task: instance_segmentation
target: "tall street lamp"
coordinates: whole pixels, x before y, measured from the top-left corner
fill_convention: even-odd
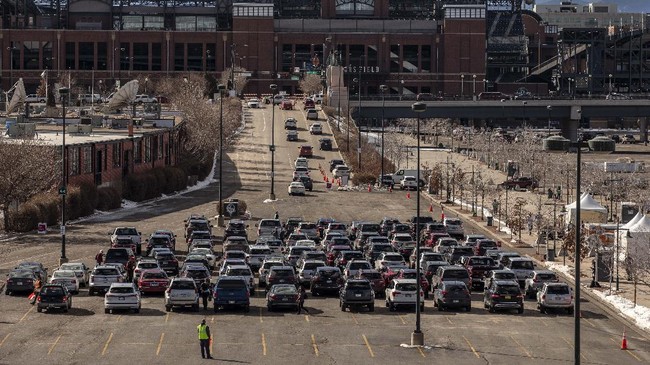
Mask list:
[[[421,113],[426,111],[427,107],[425,103],[417,102],[412,104],[412,109],[417,115],[417,178],[416,221],[416,245],[415,249],[416,263],[416,290],[417,296],[416,301],[416,326],[414,331],[411,335],[411,346],[424,346],[424,336],[421,330],[420,322],[421,312],[420,300],[421,290],[421,282],[420,278],[421,274],[420,259],[420,237],[421,233],[420,220],[420,141],[420,117]]]
[[[68,260],[66,256],[66,239],[65,235],[66,225],[66,216],[65,218],[66,208],[67,180],[67,168],[65,140],[66,118],[66,100],[70,89],[63,87],[59,89],[59,94],[61,98],[62,106],[62,177],[61,186],[58,193],[61,195],[61,224],[60,228],[61,238],[61,256],[59,260],[59,264],[66,263]]]
[[[547,105],[546,110],[547,108],[548,116],[548,136],[552,135],[551,134],[551,110],[554,108],[550,105]]]
[[[360,128],[361,124],[361,89],[360,70],[359,72],[359,77],[354,79],[354,82],[357,83],[358,89],[358,115],[356,124],[358,132],[357,151],[358,168],[360,169],[361,167],[361,132]],[[348,142],[349,144],[349,139]]]
[[[379,180],[380,186],[383,186],[384,172],[385,174],[384,167],[384,143],[385,121],[385,93],[388,89],[387,85],[380,85],[380,89],[382,93],[382,106],[381,129],[381,174]]]
[[[612,93],[612,79],[613,75],[611,73],[608,75],[609,79],[609,93]]]
[[[12,46],[11,47],[7,47],[7,51],[8,49],[10,52],[10,88],[13,87],[13,67],[14,61],[13,63],[14,58],[13,56],[14,50],[17,50],[17,48]]]
[[[465,75],[463,74],[460,75],[461,79],[461,99],[465,98],[464,97],[464,81]]]
[[[472,86],[473,92],[473,99],[476,99],[476,77],[478,77],[474,74],[472,75],[473,83],[473,88]]]
[[[271,135],[271,144],[269,148],[271,153],[271,188],[269,198],[271,200],[275,200],[276,198],[274,191],[274,154],[275,150],[274,137],[274,121],[275,97],[277,90],[277,85],[271,83],[270,88],[272,91],[272,112]]]
[[[223,181],[223,98],[225,90],[225,85],[219,84],[217,87],[220,97],[220,109],[219,132],[219,152],[218,156],[219,170],[219,176],[218,199],[219,200],[218,207],[218,226],[222,227],[224,226],[223,207],[222,193]]]

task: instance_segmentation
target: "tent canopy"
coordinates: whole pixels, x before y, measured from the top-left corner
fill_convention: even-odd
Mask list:
[[[607,209],[599,204],[590,194],[584,193],[580,199],[580,207],[581,211],[587,210],[588,211],[595,211],[607,213]],[[574,210],[576,207],[576,202],[566,205],[566,210]]]
[[[644,215],[641,219],[638,220],[636,224],[629,228],[629,232],[650,233],[650,218]]]
[[[622,229],[629,229],[632,227],[640,220],[645,216],[643,214],[640,210],[629,222],[619,228]]]

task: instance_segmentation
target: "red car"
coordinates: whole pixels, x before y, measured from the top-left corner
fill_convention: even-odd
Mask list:
[[[165,271],[158,269],[154,269],[152,270],[145,270],[142,272],[138,281],[138,287],[141,292],[146,293],[160,293],[164,292],[167,288],[170,281]]]
[[[435,247],[437,244],[438,239],[445,237],[451,237],[446,233],[434,232],[429,234],[425,241],[425,245],[428,247]]]
[[[326,264],[329,266],[333,266],[336,259],[341,251],[350,251],[353,249],[348,245],[332,245],[327,253],[327,260]]]
[[[280,109],[285,110],[292,110],[293,108],[293,102],[290,100],[283,100],[280,104]]]
[[[381,274],[377,270],[373,269],[367,269],[363,270],[359,270],[355,276],[356,279],[366,279],[370,281],[372,287],[375,292],[376,296],[381,297],[385,296],[385,283],[383,278]]]
[[[386,286],[398,275],[400,270],[403,269],[407,268],[406,266],[402,265],[395,265],[391,266],[385,266],[383,270],[382,271],[382,275],[384,282],[384,286]]]
[[[299,157],[313,157],[313,151],[312,146],[306,145],[304,145],[299,147]]]
[[[315,108],[315,104],[314,100],[310,99],[306,99],[304,102],[304,110],[310,109],[311,108]]]
[[[417,273],[415,269],[401,269],[395,278],[398,279],[416,279]],[[421,284],[421,288],[424,292],[425,294],[425,298],[428,298],[429,287],[429,283],[425,275],[426,274],[421,274],[420,277]]]

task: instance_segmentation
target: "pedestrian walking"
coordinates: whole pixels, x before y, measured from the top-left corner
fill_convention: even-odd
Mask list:
[[[135,260],[134,258],[130,258],[127,263],[126,266],[127,276],[127,280],[128,282],[132,282],[134,280]]]
[[[201,354],[202,358],[214,359],[213,358],[210,353],[210,342],[212,338],[210,333],[210,329],[206,322],[204,318],[197,327],[198,335],[200,343]]]
[[[529,236],[532,235],[533,228],[534,222],[534,220],[532,214],[529,214],[527,219],[527,223],[528,231]]]
[[[211,296],[211,291],[212,293],[210,279],[206,279],[201,285],[200,287],[204,310],[208,310],[208,302]]]
[[[279,218],[279,214],[277,210],[274,215],[274,219],[278,220]]]
[[[96,266],[101,266],[104,260],[104,254],[103,250],[100,250],[98,254],[95,257],[96,262]]]
[[[301,284],[299,291],[297,302],[298,302],[298,309],[296,314],[301,314],[302,309],[303,310],[309,315],[309,311],[305,308],[304,307],[304,302],[306,298],[306,293],[304,288]]]
[[[30,304],[34,305],[36,302],[38,296],[42,287],[42,282],[39,276],[34,283],[34,289],[33,293],[29,296],[30,302]]]

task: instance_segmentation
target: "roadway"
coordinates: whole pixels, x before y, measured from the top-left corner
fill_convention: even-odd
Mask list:
[[[311,315],[297,315],[291,312],[267,312],[262,291],[253,296],[250,313],[234,312],[165,312],[161,296],[144,296],[141,314],[104,314],[102,297],[89,297],[84,289],[74,298],[71,313],[37,313],[24,296],[0,296],[0,364],[43,362],[55,364],[68,363],[135,363],[186,364],[201,363],[195,326],[205,317],[215,336],[213,348],[217,362],[277,364],[291,362],[317,364],[347,363],[358,364],[396,363],[487,364],[562,364],[572,362],[573,317],[561,314],[541,315],[528,300],[524,314],[508,313],[491,314],[482,308],[482,295],[474,292],[472,312],[437,312],[428,300],[421,320],[427,348],[416,349],[399,346],[409,343],[416,319],[412,311],[389,312],[378,298],[375,313],[340,312],[337,298],[308,298],[305,304]],[[310,221],[328,215],[346,222],[358,219],[378,221],[386,215],[404,220],[415,214],[415,199],[407,199],[404,193],[326,190],[317,167],[338,156],[337,152],[318,151],[318,136],[309,135],[303,111],[275,111],[276,187],[277,202],[266,202],[270,188],[270,141],[271,111],[268,107],[250,112],[244,129],[225,162],[226,194],[246,201],[254,218],[271,217],[276,210],[282,219],[299,215]],[[107,249],[109,229],[119,225],[136,225],[145,237],[156,228],[169,228],[178,233],[179,248],[183,251],[182,220],[191,213],[215,215],[216,186],[213,182],[208,188],[112,213],[97,215],[70,225],[67,237],[69,258],[92,264],[94,255],[100,248]],[[650,362],[650,342],[641,333],[628,329],[629,352],[619,350],[624,324],[601,309],[597,304],[585,300],[583,304],[583,362],[591,364],[638,364]],[[59,237],[53,233],[44,237],[30,234],[7,240],[0,245],[0,272],[5,272],[19,262],[28,258],[41,261],[52,271],[58,258]],[[314,191],[303,197],[288,196],[286,191],[300,143],[315,146],[315,157],[309,161],[314,181]],[[289,115],[299,120],[299,142],[286,142],[283,122]],[[467,223],[466,233],[481,232],[473,223]],[[249,230],[253,238],[254,225],[251,221]],[[434,217],[441,213],[434,208]],[[332,135],[326,125],[326,135]],[[423,202],[423,212],[429,205]]]

